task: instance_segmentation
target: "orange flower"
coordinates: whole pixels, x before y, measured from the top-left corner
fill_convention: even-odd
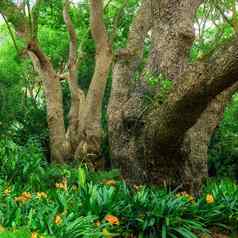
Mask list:
[[[25,202],[31,199],[32,197],[32,195],[28,192],[23,192],[20,196],[16,197],[15,196],[15,200],[14,198],[15,202]]]
[[[107,185],[112,186],[116,186],[116,181],[114,180],[108,180],[104,181],[104,184]]]
[[[60,215],[59,214],[55,216],[54,222],[57,226],[58,225],[62,223],[62,219]]]
[[[66,192],[67,190],[67,179],[65,178],[64,177],[63,181],[55,184],[56,188],[65,190]]]
[[[113,225],[119,225],[119,220],[116,216],[110,215],[106,215],[104,219],[108,222]]]
[[[39,199],[46,198],[47,198],[47,193],[43,192],[37,192],[37,196]]]
[[[206,199],[207,204],[211,204],[214,203],[215,199],[214,201],[214,198],[212,194],[207,194]]]

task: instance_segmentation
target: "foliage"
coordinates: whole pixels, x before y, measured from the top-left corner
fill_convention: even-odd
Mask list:
[[[12,184],[12,182],[19,183],[25,183],[31,186],[36,186],[41,182],[39,177],[43,175],[43,169],[42,154],[37,144],[30,141],[23,147],[17,145],[13,142],[8,140],[0,140],[0,178],[5,180]]]
[[[21,97],[22,99],[23,95],[21,88],[23,85],[23,75],[22,73],[25,65],[20,63],[17,55],[16,51],[9,42],[5,42],[7,43],[2,43],[0,50],[0,65],[1,63],[0,72],[0,102],[1,100],[0,109],[0,134],[7,133],[11,126],[11,125],[15,120],[16,111],[18,111],[22,106],[21,101],[22,103]]]
[[[184,192],[178,193],[159,188],[150,188],[145,186],[127,185],[120,178],[118,171],[100,172],[90,172],[86,167],[75,164],[75,167],[54,165],[48,166],[41,162],[42,156],[32,143],[24,147],[20,147],[11,142],[2,140],[0,157],[4,163],[0,170],[0,224],[9,230],[24,228],[45,236],[50,235],[58,238],[69,237],[130,237],[132,234],[137,237],[190,237],[197,237],[201,234],[208,233],[208,228],[215,226],[230,232],[238,229],[238,189],[236,184],[230,181],[212,182],[205,186],[203,195],[196,198]],[[206,199],[209,194],[210,200]]]
[[[232,23],[234,19],[229,16],[224,16],[224,14],[232,15],[233,10],[232,5],[235,1],[231,0],[217,1],[211,0],[207,0],[198,8],[196,16],[194,20],[194,24],[196,33],[196,38],[193,44],[193,46],[190,52],[190,57],[191,61],[200,60],[205,58],[209,56],[214,50],[225,42],[231,39],[234,35],[235,31],[234,27]]]
[[[0,58],[0,131],[1,135],[0,146],[0,223],[6,228],[0,230],[0,237],[29,237],[36,233],[41,235],[61,238],[93,237],[97,238],[102,237],[183,237],[192,238],[208,233],[208,229],[215,226],[230,233],[238,230],[238,189],[236,184],[230,181],[210,182],[204,187],[203,194],[199,197],[195,198],[185,192],[179,193],[168,191],[164,189],[132,185],[127,185],[120,177],[120,173],[115,170],[110,171],[90,172],[87,168],[76,162],[71,166],[50,165],[45,162],[41,147],[46,156],[49,142],[48,135],[45,104],[43,97],[42,86],[29,61],[19,57],[19,52],[15,50],[4,28],[1,32],[4,37],[1,41]],[[68,35],[62,16],[62,1],[58,0],[44,1],[39,17],[38,37],[40,45],[51,61],[55,69],[60,72],[65,71],[68,52]],[[211,141],[209,153],[209,164],[210,170],[220,177],[231,176],[238,179],[237,152],[237,145],[238,124],[236,123],[238,106],[236,97],[233,102],[227,109],[222,123]],[[206,21],[209,28],[197,29],[197,36],[190,53],[191,61],[200,60],[207,56],[219,45],[231,38],[234,34],[234,30],[228,22],[220,21],[222,17],[213,2],[222,2],[224,12],[230,9],[229,0],[224,1],[207,1],[198,10],[195,21],[196,27],[202,27]],[[86,93],[93,73],[95,48],[89,29],[89,10],[85,0],[80,2],[78,7],[76,3],[70,11],[80,43],[83,59],[79,59],[78,82]],[[129,28],[135,11],[138,7],[140,1],[130,0],[125,7],[124,0],[117,0],[110,3],[105,10],[105,21],[110,37],[114,36],[113,50],[125,47]],[[172,82],[162,74],[154,75],[150,72],[146,72],[144,76],[150,86],[160,88],[159,93],[155,98],[160,103],[164,102],[172,86]],[[106,114],[112,79],[110,74],[105,94],[103,105],[102,125],[105,133],[102,149],[108,157],[107,118]],[[65,116],[69,109],[70,96],[67,82],[62,82],[64,98]],[[143,64],[147,62],[148,51],[151,46],[151,37],[147,36]],[[136,76],[141,76],[143,70],[139,69]],[[17,42],[17,46],[21,49],[21,42]],[[14,141],[8,140],[9,136]]]
[[[3,238],[15,238],[19,237],[24,238],[30,238],[31,234],[29,230],[21,229],[19,230],[17,230],[14,232],[9,231],[5,230],[1,232],[0,233],[0,237]]]

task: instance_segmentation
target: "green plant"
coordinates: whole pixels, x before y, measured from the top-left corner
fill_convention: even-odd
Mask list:
[[[41,177],[43,177],[44,170],[43,169],[44,163],[42,159],[43,157],[42,153],[39,148],[38,145],[31,141],[30,141],[24,146],[19,146],[13,142],[9,140],[4,140],[4,139],[0,141],[0,177],[5,180],[9,183],[22,183],[32,187],[37,187],[41,182]]]
[[[30,238],[31,236],[31,232],[27,229],[18,229],[20,230],[16,230],[15,232],[10,231],[6,231],[0,232],[0,238]]]
[[[69,223],[65,228],[62,238],[66,237],[69,238],[78,238],[82,237],[89,238],[101,238],[102,236],[102,234],[99,228],[95,225],[96,217],[94,216],[87,216],[85,217],[79,217],[71,221],[69,221]]]
[[[231,233],[237,232],[238,206],[238,192],[237,185],[230,180],[210,181],[204,186],[203,193],[200,197],[194,198],[185,192],[176,194],[163,188],[140,186],[129,186],[121,179],[118,171],[91,172],[84,165],[72,167],[68,165],[54,165],[46,166],[41,162],[42,157],[35,144],[30,143],[24,147],[18,146],[14,143],[7,141],[1,141],[2,145],[0,153],[2,160],[0,182],[0,224],[9,229],[25,227],[30,231],[59,238],[68,237],[127,237],[132,235],[137,237],[188,238],[198,237],[202,234],[209,234],[209,229],[214,226]],[[211,197],[208,204],[207,195]],[[111,221],[106,217],[112,217]]]

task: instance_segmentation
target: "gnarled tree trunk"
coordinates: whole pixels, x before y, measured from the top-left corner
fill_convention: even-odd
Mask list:
[[[165,1],[150,1],[150,6],[153,22],[152,30],[153,44],[149,63],[146,69],[157,76],[161,73],[174,82],[173,88],[163,105],[157,104],[147,110],[143,104],[143,98],[148,91],[143,85],[143,76],[138,87],[132,87],[130,81],[132,77],[129,71],[125,75],[125,68],[121,67],[121,60],[114,68],[112,93],[109,110],[111,144],[112,156],[115,165],[120,167],[125,178],[132,182],[144,182],[156,184],[165,184],[174,186],[181,185],[186,189],[194,192],[200,188],[203,178],[207,177],[207,146],[214,129],[218,124],[223,114],[224,108],[236,86],[232,85],[236,83],[237,59],[235,49],[237,45],[237,39],[215,53],[206,61],[188,64],[188,54],[194,40],[193,17],[197,8],[202,2],[201,0],[175,1]],[[141,10],[148,14],[148,9],[143,9],[143,4]],[[116,139],[120,135],[124,135],[120,139]],[[134,59],[130,58],[132,66]],[[118,97],[119,91],[123,96]],[[159,87],[155,94],[159,94]],[[116,107],[119,101],[120,106]]]
[[[143,141],[138,144],[138,135],[142,134],[143,127],[143,123],[139,115],[143,115],[143,102],[144,90],[139,81],[135,81],[133,78],[139,67],[143,58],[144,41],[150,28],[152,23],[151,12],[151,0],[144,0],[141,5],[131,27],[128,38],[127,48],[122,50],[117,53],[117,60],[113,69],[113,77],[111,94],[108,108],[109,124],[109,140],[113,167],[120,168],[123,176],[131,182],[142,182],[145,180],[144,175],[144,164]]]

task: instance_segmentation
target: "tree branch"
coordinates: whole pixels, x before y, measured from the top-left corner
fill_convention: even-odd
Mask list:
[[[40,48],[37,42],[33,40],[28,43],[28,45],[27,50],[33,53],[37,58],[39,62],[42,71],[46,70],[52,73],[53,74],[55,74],[53,67],[49,59],[48,58]]]
[[[3,15],[1,14],[6,25],[11,38],[14,46],[16,50],[18,56],[20,56],[20,53],[17,45],[16,40],[14,36],[14,34],[9,23],[8,22],[7,18]]]
[[[129,31],[127,48],[132,52],[138,56],[140,57],[143,55],[144,49],[144,41],[146,36],[148,32],[152,26],[152,16],[151,1],[149,0],[144,0],[141,5],[135,18],[133,21],[130,31]]]
[[[69,56],[69,60],[68,64],[70,70],[71,69],[77,64],[77,52],[78,46],[77,35],[75,30],[71,19],[69,15],[69,5],[70,5],[68,0],[65,0],[64,3],[63,15],[66,26],[70,37],[70,45]]]
[[[187,70],[180,76],[166,102],[162,106],[151,113],[150,117],[153,118],[149,123],[148,128],[148,135],[155,137],[156,144],[162,149],[166,145],[170,145],[174,147],[181,142],[187,130],[195,124],[201,114],[212,100],[214,98],[223,91],[232,86],[238,79],[238,36],[233,41],[217,50],[209,59],[203,62],[198,62],[189,66]],[[156,130],[153,131],[149,128],[152,128],[151,123],[155,124]]]
[[[96,51],[98,52],[103,48],[108,47],[106,48],[110,47],[109,44],[108,37],[105,25],[103,19],[103,1],[101,0],[91,0],[90,3],[90,26],[92,35],[96,45]]]
[[[69,0],[65,0],[64,3],[63,15],[66,26],[69,34],[70,40],[69,54],[68,61],[68,70],[69,72],[66,77],[68,77],[68,82],[70,90],[71,96],[71,105],[69,115],[68,114],[69,120],[69,125],[67,133],[67,136],[70,142],[72,149],[75,150],[78,143],[78,137],[77,130],[80,117],[79,113],[85,98],[84,92],[79,88],[77,75],[78,73],[78,53],[77,55],[78,48],[78,44],[77,35],[71,18],[69,14],[69,10],[70,6]]]

